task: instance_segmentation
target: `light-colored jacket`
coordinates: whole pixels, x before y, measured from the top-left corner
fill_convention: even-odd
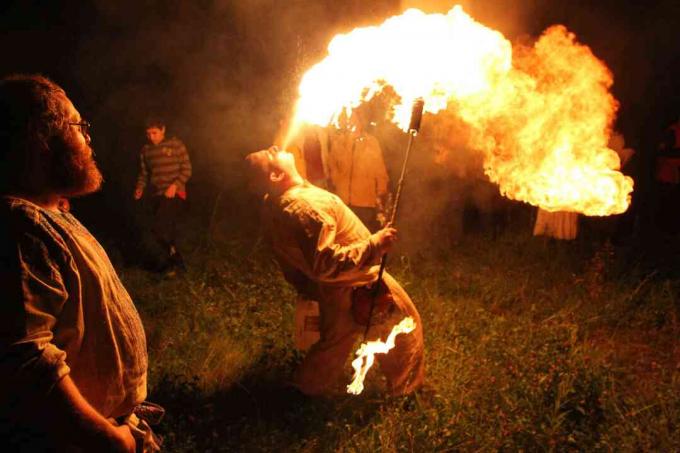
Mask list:
[[[347,204],[351,206],[375,208],[378,204],[378,198],[386,195],[389,180],[380,144],[374,136],[365,133],[358,136],[354,134],[342,131],[337,131],[332,133],[330,137],[329,164],[330,177],[334,187],[334,192]]]

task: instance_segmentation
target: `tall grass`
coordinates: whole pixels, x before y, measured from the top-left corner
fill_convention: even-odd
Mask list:
[[[399,451],[680,451],[680,356],[677,296],[678,281],[673,275],[650,271],[626,258],[631,255],[606,243],[551,244],[530,238],[507,235],[494,241],[483,236],[466,238],[463,244],[438,257],[393,259],[391,270],[413,298],[423,318],[428,374],[426,391],[400,398],[384,396],[379,372],[371,370],[369,387],[363,395],[313,400],[303,399],[285,388],[302,355],[293,349],[293,292],[282,279],[271,257],[261,244],[233,238],[197,248],[189,257],[189,273],[168,281],[136,269],[123,270],[123,279],[140,309],[148,334],[150,359],[150,396],[169,410],[160,430],[169,451],[346,451],[350,452]]]

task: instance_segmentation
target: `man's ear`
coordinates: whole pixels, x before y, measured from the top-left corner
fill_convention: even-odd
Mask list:
[[[281,181],[285,177],[285,173],[283,172],[271,172],[269,178],[271,182],[277,183]]]

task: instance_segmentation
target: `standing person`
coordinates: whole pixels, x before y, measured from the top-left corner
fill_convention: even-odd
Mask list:
[[[352,210],[371,231],[377,231],[380,226],[377,220],[378,210],[385,205],[387,196],[389,179],[379,142],[374,136],[366,132],[365,122],[361,114],[355,110],[349,119],[349,127],[337,131],[330,137],[329,164],[330,179],[333,185],[333,190]]]
[[[146,398],[147,358],[145,335],[139,315],[101,245],[70,213],[59,209],[60,200],[93,192],[100,187],[102,177],[94,161],[88,133],[89,123],[83,120],[63,90],[53,82],[41,76],[17,75],[0,80],[0,292],[3,298],[0,308],[0,445],[3,451],[92,451],[135,452],[136,444],[132,432],[139,432],[121,421],[135,422],[132,410]]]
[[[365,330],[356,320],[352,302],[356,289],[375,282],[381,258],[392,246],[396,238],[396,229],[387,226],[372,235],[358,218],[337,196],[306,182],[297,172],[293,154],[273,149],[249,154],[246,159],[250,176],[250,187],[253,192],[264,196],[263,220],[274,252],[286,279],[306,298],[319,301],[320,315],[319,323],[320,340],[313,345],[295,374],[295,385],[306,395],[332,394],[343,384],[349,384],[349,377],[343,381],[343,369],[354,345]],[[417,310],[404,290],[389,274],[385,272],[386,296],[391,302],[388,309],[375,316],[368,337],[385,339],[393,327],[406,316],[414,317],[416,328],[411,334],[397,336],[395,348],[385,355],[379,354],[377,358],[386,377],[390,393],[399,395],[410,393],[423,383],[424,370],[422,324]]]
[[[635,233],[638,205],[634,196],[631,200],[631,204],[624,214],[606,217],[599,222],[604,226],[606,237],[611,239],[617,243],[619,243]],[[631,177],[635,180],[640,179],[637,173],[638,162],[635,149],[626,146],[626,142],[622,133],[613,130],[608,143],[608,147],[617,153],[620,161],[620,171],[624,174]]]
[[[178,250],[176,240],[176,226],[187,195],[186,190],[186,184],[192,173],[192,167],[186,147],[179,139],[174,137],[166,139],[166,127],[164,121],[157,119],[149,119],[146,124],[146,135],[149,143],[144,146],[140,153],[140,167],[134,196],[135,200],[141,199],[148,181],[150,186],[153,217],[152,231],[156,240],[162,248],[165,254],[163,269],[172,274],[178,269],[185,270],[184,260]]]

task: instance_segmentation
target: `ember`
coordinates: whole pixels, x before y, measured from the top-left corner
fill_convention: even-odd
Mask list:
[[[385,354],[395,347],[395,340],[397,335],[412,332],[416,327],[415,321],[411,317],[407,317],[394,327],[385,342],[379,340],[363,343],[356,352],[357,358],[353,360],[352,365],[355,371],[352,383],[347,386],[347,392],[351,394],[358,395],[363,391],[364,387],[363,383],[367,373],[374,363],[375,359],[375,354]]]
[[[459,5],[444,14],[426,14],[414,8],[377,26],[356,29],[350,33],[336,36],[329,45],[327,57],[308,71],[300,84],[295,116],[289,136],[303,123],[322,125],[336,124],[341,115],[373,97],[389,84],[398,95],[391,120],[406,132],[412,101],[421,96],[425,102],[425,112],[433,114],[448,108],[469,126],[469,147],[484,155],[484,171],[506,197],[527,202],[550,211],[570,211],[599,216],[624,212],[629,206],[633,180],[619,172],[619,157],[607,146],[618,103],[608,90],[613,82],[610,70],[563,26],[553,26],[531,47],[513,47],[503,35],[474,21]]]

